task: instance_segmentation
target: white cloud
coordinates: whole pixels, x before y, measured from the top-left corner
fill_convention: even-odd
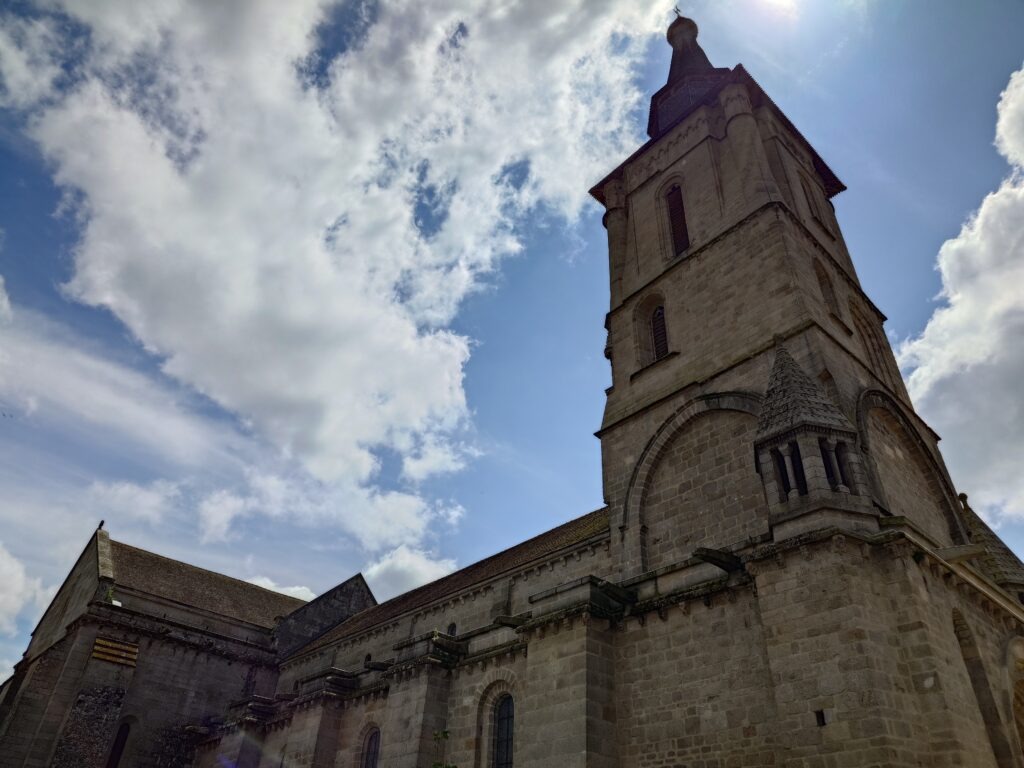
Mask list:
[[[177,484],[166,480],[158,480],[146,486],[124,481],[110,482],[93,482],[87,490],[89,501],[97,515],[109,513],[129,519],[134,518],[144,520],[153,524],[159,523],[171,509],[181,493]]]
[[[19,511],[28,504],[50,517],[72,510],[93,520],[107,519],[109,528],[122,530],[138,521],[154,526],[176,520],[196,520],[201,542],[208,544],[231,540],[240,520],[257,516],[328,529],[353,538],[365,549],[375,551],[403,543],[419,544],[435,521],[454,526],[464,511],[457,504],[434,502],[414,493],[363,486],[348,479],[325,483],[254,436],[201,413],[201,405],[158,377],[137,371],[63,326],[20,307],[10,322],[0,325],[0,403],[16,414],[19,426],[31,432],[47,451],[31,450],[10,431],[0,434],[0,459],[10,455],[22,490],[14,488],[10,476],[0,471],[8,505],[0,505],[0,520],[26,533],[30,527]],[[71,443],[86,445],[91,457],[161,477],[143,482],[125,478],[84,480],[78,467],[70,478],[58,478],[54,473],[57,446]]]
[[[402,469],[402,476],[417,483],[429,477],[441,474],[456,472],[465,467],[467,455],[472,456],[478,455],[479,451],[463,446],[456,446],[446,441],[431,437],[422,442],[418,449],[403,456]]]
[[[383,3],[365,39],[328,64],[317,88],[296,67],[314,51],[316,29],[332,8],[315,3],[250,3],[230,14],[215,4],[185,3],[145,11],[101,3],[68,3],[64,9],[92,29],[92,48],[70,64],[83,82],[34,118],[31,131],[65,188],[79,191],[84,227],[68,292],[81,301],[112,310],[173,375],[243,418],[324,481],[373,482],[378,449],[440,444],[468,417],[461,377],[469,352],[467,340],[445,329],[462,300],[505,255],[521,248],[514,231],[522,216],[540,202],[572,220],[581,209],[589,183],[636,142],[630,115],[640,97],[630,78],[646,36],[660,25],[660,14],[634,4],[564,2],[505,7],[469,1],[432,9],[419,2]],[[410,458],[410,478],[458,468],[458,460],[435,452]],[[417,229],[417,200],[440,200],[435,232]],[[506,170],[518,164],[526,175],[514,184]],[[151,81],[144,89],[130,77],[139,70]],[[626,31],[639,35],[630,45],[616,37]]]
[[[462,379],[471,343],[447,327],[461,304],[507,256],[520,251],[519,228],[542,211],[575,221],[589,185],[637,144],[635,112],[642,104],[633,76],[651,36],[664,31],[661,4],[571,0],[505,5],[478,0],[457,0],[439,7],[409,0],[380,4],[364,36],[330,61],[318,48],[320,36],[354,13],[347,5],[315,0],[290,2],[113,4],[91,0],[47,0],[30,21],[3,20],[7,103],[22,109],[28,134],[44,154],[81,230],[67,295],[114,314],[169,376],[213,401],[242,426],[204,418],[169,384],[98,356],[28,318],[5,331],[0,383],[36,421],[62,416],[132,440],[205,476],[186,493],[138,504],[137,490],[106,486],[112,505],[134,505],[152,520],[190,502],[205,543],[230,538],[241,520],[258,516],[336,526],[373,552],[402,545],[420,547],[434,521],[457,521],[462,508],[382,483],[378,475],[381,451],[397,452],[406,484],[460,469],[473,452],[459,441],[469,416]],[[19,75],[24,61],[39,62],[31,79]]]
[[[363,548],[374,551],[404,543],[417,544],[426,536],[430,525],[436,521],[455,526],[463,513],[462,507],[453,503],[430,502],[419,495],[405,492],[363,488],[345,483],[325,483],[302,473],[287,475],[249,471],[244,484],[232,490],[219,489],[206,496],[199,505],[201,541],[208,543],[230,539],[236,521],[254,515],[287,519],[311,526],[334,525],[355,539]]]
[[[190,397],[166,383],[140,372],[90,344],[80,336],[34,312],[23,310],[12,312],[5,292],[0,291],[0,311],[8,320],[0,324],[0,394],[36,426],[58,425],[88,434],[95,446],[114,438],[183,466],[207,466],[231,461],[239,451],[240,438],[196,415]]]
[[[60,39],[47,20],[17,18],[9,14],[1,14],[0,19],[0,107],[19,108],[23,109],[35,106],[38,101],[51,93],[55,80],[62,74],[56,59]]]
[[[365,578],[378,600],[385,600],[421,585],[438,579],[454,571],[457,565],[454,560],[434,557],[431,553],[418,548],[401,545],[370,564],[364,571]]]
[[[256,576],[245,580],[250,583],[264,588],[304,600],[308,602],[314,599],[317,595],[312,590],[305,586],[284,586],[276,584],[273,580],[268,577],[262,576]]]
[[[30,608],[40,609],[42,602],[48,598],[49,592],[44,590],[40,581],[29,577],[23,564],[8,551],[2,542],[0,542],[0,584],[4,585],[0,592],[0,635],[14,635],[17,630],[17,620]]]
[[[991,516],[1007,515],[1024,518],[1024,477],[1019,470],[1023,460],[1020,435],[1024,433],[1024,406],[1021,402],[1021,383],[1024,377],[1024,242],[1024,69],[1014,73],[998,104],[996,145],[1011,164],[1012,174],[984,200],[956,237],[943,244],[937,259],[942,280],[942,306],[936,309],[923,332],[900,346],[900,364],[909,371],[908,386],[919,410],[943,436],[943,451],[955,480],[979,509]]]
[[[0,274],[0,326],[8,324],[12,321],[13,315],[9,298],[6,289],[4,277]],[[2,230],[0,230],[0,240],[2,240]]]

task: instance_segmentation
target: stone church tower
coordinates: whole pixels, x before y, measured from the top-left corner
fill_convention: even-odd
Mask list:
[[[668,83],[652,97],[648,127],[650,140],[590,191],[605,206],[612,302],[606,321],[612,377],[601,431],[604,488],[617,578],[653,600],[715,582],[742,588],[728,594],[730,609],[704,641],[734,649],[723,658],[702,647],[693,666],[716,667],[698,698],[728,699],[722,733],[761,735],[762,765],[1024,765],[1021,753],[1021,630],[1024,567],[955,492],[937,447],[938,437],[914,411],[883,329],[884,317],[862,289],[829,199],[846,187],[743,67],[716,69],[699,46],[696,23],[681,16],[667,30],[673,51]],[[636,733],[647,746],[622,745],[621,756],[657,753],[665,765],[697,758],[696,749],[651,750],[643,728]],[[738,727],[763,706],[773,711],[771,728]],[[671,663],[653,672],[654,681],[672,679]],[[657,697],[658,681],[642,696]]]
[[[955,492],[931,431],[913,409],[883,330],[884,317],[862,290],[829,200],[845,187],[743,67],[715,68],[700,48],[694,22],[678,17],[667,31],[673,54],[667,84],[652,96],[647,142],[591,190],[606,209],[611,301],[607,324],[612,377],[601,431],[605,507],[380,605],[358,573],[308,604],[120,544],[98,530],[47,611],[13,677],[0,686],[0,766],[317,768],[426,768],[437,761],[462,768],[726,768],[734,766],[1024,768],[1024,566]]]

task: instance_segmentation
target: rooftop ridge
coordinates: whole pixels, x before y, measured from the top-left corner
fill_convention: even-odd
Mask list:
[[[508,573],[525,564],[543,557],[566,547],[573,546],[608,530],[608,507],[603,507],[548,530],[428,583],[404,592],[344,620],[289,656],[294,658],[426,605],[449,596],[469,587]],[[518,554],[523,554],[524,558],[502,563]],[[550,547],[537,546],[549,541]]]
[[[133,550],[147,556],[156,558],[224,579],[228,579],[241,585],[296,601],[304,605],[310,602],[254,583],[246,580],[171,557],[113,539],[108,539],[112,549],[115,546]],[[113,573],[116,584],[117,579],[116,564]],[[344,581],[349,581],[353,577]]]

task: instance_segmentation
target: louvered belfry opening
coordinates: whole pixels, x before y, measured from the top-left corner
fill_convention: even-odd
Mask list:
[[[668,208],[671,233],[673,245],[673,254],[677,256],[689,248],[690,243],[683,204],[682,192],[679,185],[673,185],[668,191],[666,197]]]
[[[653,360],[656,361],[666,356],[669,350],[668,345],[664,306],[657,306],[652,313],[650,322],[651,330]]]

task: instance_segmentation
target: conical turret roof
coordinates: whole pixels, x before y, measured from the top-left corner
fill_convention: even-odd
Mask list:
[[[989,577],[1001,586],[1019,588],[1024,585],[1024,564],[1002,540],[969,505],[966,494],[960,494],[963,521],[971,542],[985,546],[986,554],[980,558],[982,567]]]
[[[783,344],[777,342],[774,364],[770,375],[766,394],[762,404],[759,420],[758,439],[762,440],[782,434],[803,426],[809,426],[851,433],[855,431],[852,425],[836,404],[831,401],[819,385],[809,377],[788,352]]]

